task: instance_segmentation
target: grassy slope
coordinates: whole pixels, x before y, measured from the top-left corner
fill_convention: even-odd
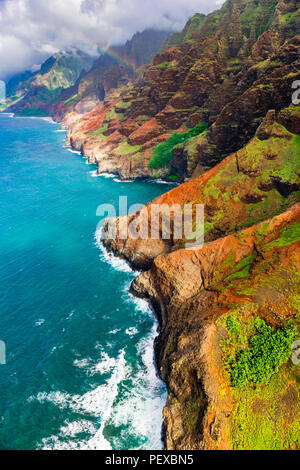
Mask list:
[[[263,317],[269,323],[277,325],[271,332],[277,334],[283,330],[277,329],[279,324],[282,328],[290,322],[295,330],[294,340],[299,337],[300,317],[300,276],[297,264],[297,252],[299,259],[300,236],[299,223],[295,222],[269,237],[269,223],[262,223],[254,233],[258,250],[236,265],[229,258],[221,270],[226,268],[226,276],[218,287],[224,295],[229,294],[238,301],[232,303],[229,312],[218,320],[220,344],[223,355],[225,380],[233,395],[235,404],[230,419],[232,448],[237,449],[294,449],[300,446],[299,425],[300,411],[298,366],[291,362],[291,342],[287,341],[285,345],[270,342],[270,337],[266,338],[266,343],[257,352],[257,357],[253,362],[253,367],[257,368],[264,379],[261,384],[250,381],[239,387],[232,380],[232,371],[240,352],[249,350],[249,342],[258,336],[257,319]],[[290,253],[291,258],[286,260],[280,256],[280,249],[295,247]],[[271,360],[271,354],[282,355],[282,364],[276,367]],[[265,373],[270,366],[270,377]],[[242,231],[237,237],[243,237]],[[264,258],[259,255],[262,251]]]

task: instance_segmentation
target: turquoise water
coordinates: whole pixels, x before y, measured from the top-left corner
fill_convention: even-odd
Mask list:
[[[58,448],[125,449],[160,449],[161,415],[165,397],[165,388],[156,375],[153,362],[153,342],[157,328],[154,317],[145,303],[131,297],[127,289],[134,275],[124,263],[105,254],[96,243],[95,232],[99,219],[96,215],[97,206],[102,203],[118,204],[119,195],[127,195],[129,204],[147,202],[170,188],[166,184],[137,182],[121,183],[111,178],[95,177],[95,167],[86,164],[83,158],[63,147],[65,135],[57,125],[38,119],[0,117],[0,184],[1,200],[0,217],[1,225],[0,254],[0,340],[5,341],[7,350],[7,365],[0,365],[0,449],[54,449]]]

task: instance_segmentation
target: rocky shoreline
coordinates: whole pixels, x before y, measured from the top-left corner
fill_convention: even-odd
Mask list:
[[[275,374],[271,381],[260,387],[250,385],[241,391],[233,388],[226,363],[227,345],[233,355],[247,343],[255,332],[253,321],[258,317],[279,329],[297,316],[297,298],[299,291],[300,238],[298,232],[300,213],[298,193],[300,186],[299,178],[289,180],[289,191],[282,190],[278,177],[285,167],[285,155],[292,158],[292,134],[278,122],[281,117],[271,110],[258,129],[256,136],[245,148],[229,157],[207,173],[192,181],[177,187],[153,201],[159,205],[193,202],[197,190],[198,202],[206,205],[206,242],[201,250],[186,250],[178,240],[175,244],[167,240],[124,240],[114,239],[105,241],[106,248],[144,272],[132,283],[131,293],[150,301],[160,323],[160,333],[155,346],[156,359],[160,375],[167,385],[168,397],[164,412],[164,427],[165,445],[167,449],[224,449],[251,448],[256,445],[268,449],[274,445],[273,441],[248,441],[253,433],[252,426],[262,424],[267,412],[272,426],[286,414],[285,396],[297,396],[297,368],[289,363],[282,365],[280,373]],[[264,152],[249,159],[250,152],[262,139],[266,148],[272,151],[272,160]],[[244,334],[240,346],[229,327],[230,321],[236,322]],[[239,403],[246,400],[245,412],[253,414],[251,423],[239,415]],[[297,422],[298,402],[296,398],[288,404],[292,408],[291,423]],[[295,448],[297,444],[292,432],[287,431],[286,439],[290,439],[282,448]],[[272,202],[268,209],[269,219],[265,215],[265,202],[269,196]],[[264,403],[265,411],[251,413],[259,403]],[[215,218],[217,209],[219,229],[216,224],[210,225],[210,215]],[[132,215],[118,223],[130,223],[139,215]],[[295,115],[286,126],[295,131]],[[277,141],[276,147],[268,147],[275,137]],[[270,406],[266,406],[268,394],[272,395]],[[253,206],[255,196],[255,213],[248,212]],[[212,186],[218,197],[212,199]],[[215,211],[207,210],[213,203]],[[271,411],[272,406],[277,408],[276,413]],[[254,213],[257,224],[252,222]],[[260,190],[263,198],[257,198]],[[148,215],[152,206],[148,203]],[[285,238],[287,231],[291,236]],[[238,427],[242,422],[243,430]],[[281,114],[287,116],[286,110]]]
[[[297,204],[281,215],[239,233],[205,244],[201,251],[180,250],[166,255],[161,255],[156,258],[150,270],[139,275],[131,285],[131,293],[149,301],[159,321],[160,331],[155,343],[155,353],[158,371],[168,390],[168,397],[164,412],[163,432],[166,449],[186,450],[191,449],[225,449],[236,448],[238,443],[233,440],[232,418],[236,399],[230,385],[230,379],[222,361],[221,341],[230,334],[221,324],[231,311],[230,302],[235,300],[235,310],[239,309],[244,321],[248,322],[255,310],[259,312],[261,304],[265,309],[278,310],[275,303],[289,304],[289,296],[270,287],[265,274],[261,274],[261,266],[267,256],[264,247],[276,242],[276,238],[287,224],[293,225],[300,220],[300,205]],[[290,273],[286,286],[293,282],[295,291],[300,263],[300,243],[296,241],[274,253],[270,253],[268,263],[272,268],[273,282],[282,275],[286,259],[292,256],[297,264],[295,272]],[[251,296],[247,293],[247,304],[245,295],[236,294],[247,279],[240,280],[234,267],[252,258],[251,271],[247,280],[251,286]],[[281,312],[276,316],[270,314],[264,317],[275,326],[282,327],[291,314],[290,310],[285,314]],[[229,259],[235,244],[239,246],[236,259],[225,268],[225,272],[217,273],[217,268]],[[287,382],[287,390],[294,390],[290,381],[297,371],[295,366]],[[226,278],[236,275],[236,280],[233,287],[227,285]],[[268,393],[268,384],[256,394],[261,397]],[[270,229],[262,240],[260,233],[268,223]],[[272,258],[276,258],[279,252],[280,262],[275,270]],[[282,389],[278,395],[273,397],[273,401],[280,400],[284,394]],[[260,302],[255,301],[255,294],[260,296]],[[269,293],[274,290],[273,299]],[[241,440],[247,437],[241,433]],[[282,413],[287,412],[283,405]]]
[[[88,96],[74,104],[56,103],[52,109],[54,117],[67,132],[66,144],[83,155],[89,163],[97,165],[97,172],[115,174],[122,180],[161,178],[169,182],[183,183],[147,204],[145,213],[117,219],[117,224],[144,223],[147,216],[148,237],[141,239],[115,237],[104,241],[105,248],[142,272],[132,284],[131,293],[150,301],[160,323],[160,333],[155,345],[157,368],[169,391],[164,413],[165,449],[187,450],[198,449],[296,449],[300,447],[297,431],[300,414],[300,400],[298,368],[290,359],[292,339],[299,336],[300,236],[300,177],[299,156],[300,104],[291,103],[293,84],[299,77],[299,9],[295,0],[227,0],[219,10],[207,16],[194,15],[181,34],[172,36],[149,65],[142,68],[127,83],[109,87],[102,101]],[[150,238],[152,204],[158,204],[164,214],[173,204],[205,207],[204,246],[200,249],[185,249],[185,238],[175,238],[175,218],[172,222],[171,238],[164,240],[162,222],[158,221],[159,239]],[[267,347],[273,343],[275,353]]]

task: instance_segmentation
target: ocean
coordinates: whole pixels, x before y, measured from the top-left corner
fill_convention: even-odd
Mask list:
[[[162,410],[166,397],[165,387],[156,374],[153,353],[153,342],[157,332],[157,325],[154,315],[145,302],[132,297],[128,290],[132,279],[137,275],[122,261],[107,254],[98,243],[96,229],[100,219],[96,215],[97,207],[104,202],[118,207],[119,196],[128,196],[128,205],[146,202],[168,190],[172,185],[155,182],[121,182],[115,177],[96,176],[95,167],[89,164],[78,154],[64,147],[65,135],[56,124],[41,119],[29,118],[14,118],[2,116],[0,120],[0,188],[1,196],[0,219],[1,224],[0,243],[0,340],[6,344],[6,364],[0,365],[0,449],[161,449]]]

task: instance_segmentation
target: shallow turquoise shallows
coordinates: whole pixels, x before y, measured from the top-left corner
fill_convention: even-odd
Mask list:
[[[122,262],[109,257],[96,243],[95,234],[99,219],[96,215],[98,204],[111,203],[118,207],[119,195],[127,195],[129,204],[146,202],[169,189],[167,184],[138,182],[127,183],[102,176],[95,178],[95,168],[87,164],[81,156],[64,148],[65,133],[59,131],[58,125],[39,119],[2,117],[0,119],[0,190],[1,196],[0,219],[1,224],[0,241],[0,340],[5,342],[7,354],[5,365],[0,365],[0,449],[158,449],[162,447],[161,438],[162,409],[165,399],[164,385],[157,377],[153,363],[153,343],[157,327],[153,315],[145,303],[131,297],[127,290],[135,274]]]

